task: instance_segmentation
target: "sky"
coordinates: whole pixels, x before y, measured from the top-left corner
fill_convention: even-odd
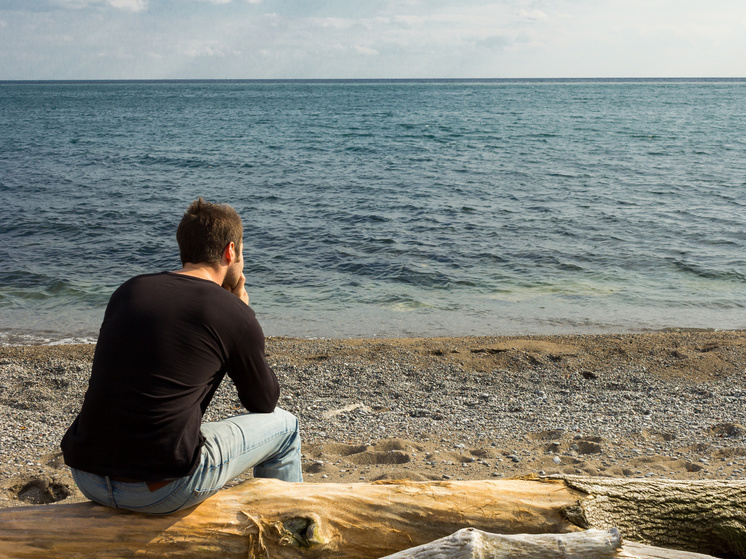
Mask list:
[[[742,0],[167,0],[0,0],[0,80],[115,79],[286,79],[479,78],[731,77],[746,77],[746,1]]]

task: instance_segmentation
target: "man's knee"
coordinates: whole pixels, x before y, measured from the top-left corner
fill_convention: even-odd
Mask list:
[[[273,413],[284,419],[291,428],[295,431],[299,431],[299,421],[297,417],[293,414],[281,408],[276,407]]]

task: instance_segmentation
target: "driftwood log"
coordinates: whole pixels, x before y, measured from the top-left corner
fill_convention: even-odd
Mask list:
[[[666,549],[628,542],[623,544],[618,530],[612,529],[605,531],[593,529],[578,533],[558,534],[525,534],[511,535],[493,534],[470,528],[466,528],[439,540],[387,556],[383,559],[558,559],[714,559],[712,556]]]
[[[607,530],[618,526],[625,541],[731,558],[746,558],[746,482],[708,481],[697,482],[572,477],[491,481],[401,482],[362,484],[289,484],[274,480],[253,480],[221,492],[194,508],[165,516],[149,516],[110,509],[90,503],[0,509],[0,557],[201,557],[314,558],[321,557],[378,558],[431,542],[468,527],[494,534],[563,534],[594,528]]]
[[[407,550],[390,555],[382,559],[470,559],[487,557],[491,559],[528,559],[538,557],[549,559],[568,557],[575,559],[609,559],[615,557],[621,546],[621,538],[617,529],[613,529],[609,531],[589,530],[585,532],[564,534],[544,534],[540,535],[526,534],[511,535],[493,534],[470,528],[466,528],[444,538]]]
[[[587,495],[579,502],[580,516],[574,523],[582,527],[605,528],[618,527],[625,539],[663,547],[707,553],[720,557],[746,558],[746,481],[685,481],[637,479],[591,478],[576,476],[561,476],[569,488],[581,491]]]

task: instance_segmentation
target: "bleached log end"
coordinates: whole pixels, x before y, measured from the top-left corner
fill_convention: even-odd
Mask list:
[[[608,530],[588,530],[584,532],[564,534],[518,534],[510,535],[494,534],[467,527],[448,536],[420,546],[390,555],[383,559],[472,559],[488,557],[492,559],[557,559],[571,557],[575,559],[613,559],[621,548],[621,538],[618,530],[613,528]]]

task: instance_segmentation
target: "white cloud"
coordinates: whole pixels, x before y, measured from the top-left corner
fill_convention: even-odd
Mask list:
[[[314,25],[326,28],[342,29],[347,28],[355,24],[355,20],[343,18],[325,17],[327,18],[308,18],[309,22]]]
[[[148,6],[148,0],[108,0],[108,3],[112,6],[119,9],[135,12],[140,12],[146,10]]]
[[[510,38],[500,35],[492,35],[479,40],[475,42],[479,46],[488,49],[492,49],[496,50],[503,49],[512,44],[513,42]],[[516,42],[520,39],[516,38]]]
[[[426,21],[425,17],[414,15],[396,15],[393,19],[397,22],[413,27],[423,25]]]
[[[148,6],[148,0],[53,0],[55,4],[70,9],[82,9],[101,4],[107,4],[115,8],[127,11],[136,12],[141,12],[146,10]]]
[[[354,45],[354,49],[357,53],[367,55],[379,55],[379,52],[377,50],[367,47],[358,45]]]
[[[230,56],[240,55],[240,51],[234,49],[229,45],[225,43],[217,41],[193,41],[183,46],[181,50],[184,55],[194,58],[199,57],[213,57],[224,58]]]
[[[0,53],[0,79],[250,77],[489,77],[743,75],[742,53],[746,48],[746,4],[741,0],[719,0],[716,7],[702,5],[700,0],[463,0],[456,3],[443,0],[374,0],[364,3],[339,1],[286,0],[271,2],[251,0],[45,0],[57,8],[0,10]],[[12,0],[19,6],[32,5],[28,0]]]
[[[545,20],[548,18],[547,14],[538,9],[529,11],[523,9],[519,11],[519,16],[522,18],[532,20]]]
[[[53,0],[54,4],[70,9],[80,9],[85,8],[92,4],[98,3],[98,0]]]

